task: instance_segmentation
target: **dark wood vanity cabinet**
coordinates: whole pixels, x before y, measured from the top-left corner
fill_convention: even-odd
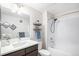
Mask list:
[[[21,56],[25,55],[25,49],[21,49],[23,50],[19,50],[5,55],[3,56]]]
[[[24,51],[26,51],[25,54],[26,52],[26,56],[37,56],[38,54],[38,45],[33,45],[35,46],[32,46],[28,48]]]
[[[30,47],[19,50],[5,55],[3,56],[37,56],[38,54],[38,44],[37,44],[35,45],[34,45]]]

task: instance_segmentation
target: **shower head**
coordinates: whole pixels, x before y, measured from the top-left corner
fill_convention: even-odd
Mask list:
[[[57,18],[55,18],[54,21],[57,21]]]

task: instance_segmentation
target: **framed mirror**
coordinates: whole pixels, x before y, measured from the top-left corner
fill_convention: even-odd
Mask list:
[[[8,3],[8,6],[12,8],[8,8],[4,6],[4,7],[1,5],[1,20],[2,22],[8,22],[10,24],[10,28],[4,28],[1,26],[0,30],[1,30],[1,34],[11,34],[11,36],[10,36],[11,38],[17,38],[18,34],[17,34],[18,32],[24,32],[26,34],[30,35],[30,15],[27,15],[26,13],[24,13],[21,11],[21,13],[20,14],[18,14],[18,11],[15,12],[13,12],[13,9],[16,8],[14,6],[16,6],[17,5],[12,3],[12,4],[10,4]],[[23,33],[19,33],[23,35],[20,35],[20,37],[24,36],[24,34]],[[23,6],[22,8],[26,8]],[[25,37],[27,36],[25,35]],[[20,12],[20,10],[19,11]],[[13,8],[12,7],[13,7]],[[12,29],[12,30],[11,30]],[[30,37],[30,36],[29,36]]]

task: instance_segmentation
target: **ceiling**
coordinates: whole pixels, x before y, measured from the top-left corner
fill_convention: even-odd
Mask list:
[[[57,3],[29,3],[25,4],[27,5],[41,12],[42,12],[46,9],[47,9],[56,4]]]
[[[24,13],[19,14],[14,12],[12,12],[12,10],[8,8],[2,7],[1,8],[1,13],[4,14],[13,16],[25,18],[29,17],[30,16]],[[12,7],[13,7],[13,6],[12,5]],[[11,8],[11,7],[10,6],[10,8]]]
[[[57,15],[61,14],[65,12],[77,10],[79,10],[79,3],[33,3],[31,4],[26,4],[29,6],[41,12],[44,12],[42,11],[46,10],[51,13],[55,15]]]
[[[78,12],[79,10],[79,3],[26,3],[28,4],[23,3],[23,5],[31,7],[34,9],[35,9],[42,13],[46,10],[52,14],[55,15],[60,15],[64,13],[77,10]],[[14,3],[13,7],[12,5],[8,6],[8,4],[6,5],[5,3],[4,6],[6,6],[8,8],[14,9],[12,8],[16,9],[17,8],[13,8],[16,7]],[[21,5],[21,4],[22,3],[18,4]],[[25,13],[25,12],[24,11],[24,13]]]

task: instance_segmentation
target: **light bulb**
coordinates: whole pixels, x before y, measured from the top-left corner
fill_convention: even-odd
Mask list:
[[[16,10],[12,10],[13,13],[16,13]]]
[[[22,13],[23,13],[23,7],[18,8],[18,11],[17,11],[19,15]]]
[[[19,16],[21,13],[21,11],[18,11]]]
[[[13,13],[16,13],[18,9],[19,8],[15,5],[14,4],[12,9],[11,9]]]

